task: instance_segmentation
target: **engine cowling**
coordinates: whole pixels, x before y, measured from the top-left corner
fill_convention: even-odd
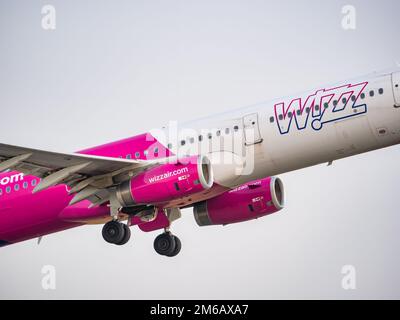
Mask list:
[[[213,184],[213,174],[211,164],[208,158],[204,156],[194,156],[180,159],[175,163],[167,163],[159,165],[143,172],[118,186],[116,195],[121,205],[127,207],[139,204],[154,204],[161,203],[191,195],[202,191],[211,188]]]
[[[282,182],[278,177],[269,177],[262,179],[253,181],[242,185],[232,190],[226,192],[214,198],[199,203],[194,206],[194,216],[196,221],[199,226],[214,225],[222,225],[246,221],[274,213],[280,210],[284,207],[284,190]]]

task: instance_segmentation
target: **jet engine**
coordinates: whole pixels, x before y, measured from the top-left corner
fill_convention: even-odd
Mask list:
[[[211,188],[213,184],[213,174],[211,164],[208,158],[204,156],[193,156],[180,159],[174,163],[167,163],[158,165],[149,169],[126,181],[119,185],[116,191],[116,196],[122,206],[127,207],[139,204],[154,204],[166,202],[191,195],[202,191]]]
[[[280,210],[284,207],[284,190],[282,182],[278,177],[269,177],[262,179],[253,181],[242,185],[232,190],[226,192],[214,198],[198,203],[194,207],[194,216],[196,221],[199,226],[214,225],[222,225],[246,221],[274,213]]]

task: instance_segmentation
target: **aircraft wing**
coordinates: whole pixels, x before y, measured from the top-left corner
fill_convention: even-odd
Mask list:
[[[32,192],[37,192],[61,183],[66,184],[70,186],[70,193],[76,193],[76,194],[71,204],[86,199],[90,200],[95,206],[109,200],[109,193],[106,189],[112,187],[152,166],[160,162],[156,160],[136,160],[113,158],[80,154],[75,153],[71,154],[46,151],[4,144],[0,144],[0,172],[8,170],[15,170],[27,174],[31,174],[42,178],[40,182]]]

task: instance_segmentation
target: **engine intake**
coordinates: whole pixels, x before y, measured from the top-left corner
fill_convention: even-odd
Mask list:
[[[159,165],[141,173],[129,180],[119,185],[116,192],[117,197],[122,206],[127,207],[139,204],[154,204],[166,202],[194,194],[202,191],[211,188],[213,184],[213,174],[211,164],[208,158],[204,156],[194,156],[180,159],[175,163],[168,163]]]
[[[262,179],[253,181],[226,192],[214,198],[199,203],[194,206],[194,216],[196,221],[199,226],[216,225],[223,225],[255,219],[259,217],[271,214],[281,210],[284,206],[284,190],[282,181],[276,177],[269,177]]]

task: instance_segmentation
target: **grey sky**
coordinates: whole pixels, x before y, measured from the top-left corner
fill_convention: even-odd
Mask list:
[[[204,116],[307,89],[392,66],[399,60],[398,21],[399,1],[134,1],[44,1],[0,0],[0,142],[68,152],[141,133],[175,120],[181,121]],[[277,214],[255,221],[224,227],[198,228],[190,210],[184,210],[184,217],[173,225],[173,231],[183,242],[182,252],[175,259],[166,259],[153,252],[152,244],[157,232],[146,234],[134,228],[132,240],[125,247],[109,246],[101,238],[101,226],[88,226],[45,237],[39,247],[34,240],[0,249],[0,298],[113,298],[118,299],[163,298],[168,299],[215,298],[253,299],[278,298],[400,298],[399,255],[399,198],[396,192],[400,175],[398,168],[400,149],[396,146],[336,162],[331,167],[319,166],[281,175],[287,194],[287,207]],[[48,264],[55,265],[57,274],[57,290],[44,291],[41,286],[41,267]],[[56,31],[46,31],[41,28],[41,7],[49,3],[57,9]],[[357,290],[343,290],[341,286],[341,267],[347,264],[354,265],[357,272]],[[357,15],[357,30],[346,31],[341,27],[342,7],[348,4],[355,6]]]

